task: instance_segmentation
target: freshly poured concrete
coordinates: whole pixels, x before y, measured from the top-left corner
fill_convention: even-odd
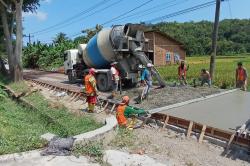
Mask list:
[[[216,97],[195,103],[189,104],[181,107],[175,108],[160,112],[161,113],[166,113],[173,116],[201,123],[213,127],[230,131],[240,126],[246,122],[250,117],[250,92],[236,91],[231,93]]]

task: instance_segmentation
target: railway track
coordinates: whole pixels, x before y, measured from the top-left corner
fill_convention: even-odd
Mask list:
[[[236,145],[248,149],[250,148],[250,134],[246,128],[246,132],[241,130],[241,132],[235,131],[236,132],[231,132],[216,128],[192,121],[176,117],[165,114],[159,113],[154,113],[146,117],[139,117],[139,119],[144,120],[143,124],[146,124],[151,121],[164,129],[167,127],[171,127],[178,128],[185,132],[187,137],[190,137],[191,134],[198,134],[199,136],[198,142],[201,144],[205,136],[208,139],[223,141],[224,142],[223,146],[228,150],[232,145]],[[43,87],[54,91],[58,91],[65,92],[72,97],[71,98],[70,101],[74,101],[81,100],[86,103],[86,96],[82,91],[81,87],[79,87],[68,84],[39,79],[34,76],[27,76],[23,77],[28,81],[32,82]],[[102,110],[100,112],[107,110],[111,113],[113,112],[115,108],[119,103],[119,101],[107,99],[107,95],[101,94],[98,98],[98,104]]]

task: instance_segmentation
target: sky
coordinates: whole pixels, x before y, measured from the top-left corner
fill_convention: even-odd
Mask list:
[[[159,19],[153,20],[156,18],[167,15],[198,5],[213,1],[214,0],[42,0],[40,6],[35,13],[23,13],[23,18],[24,34],[26,35],[31,34],[31,41],[40,41],[44,43],[50,43],[56,35],[61,32],[65,33],[68,37],[72,38],[79,36],[82,30],[95,27],[96,24],[104,24],[103,27],[110,27],[113,25],[129,23],[141,23],[139,22],[155,23],[163,21],[168,22],[176,21],[179,22],[196,21],[207,20],[214,21],[215,5],[214,5],[181,15],[163,19]],[[250,0],[231,0],[222,2],[221,7],[220,20],[233,18],[250,19]],[[28,43],[28,38],[24,36],[24,43]]]

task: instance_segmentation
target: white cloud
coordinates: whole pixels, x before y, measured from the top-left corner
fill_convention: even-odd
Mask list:
[[[34,17],[38,19],[40,21],[44,21],[48,18],[47,17],[48,14],[44,12],[38,11],[37,12],[31,13],[32,12],[24,13],[23,12],[23,17]]]
[[[46,3],[51,3],[52,0],[42,0]]]

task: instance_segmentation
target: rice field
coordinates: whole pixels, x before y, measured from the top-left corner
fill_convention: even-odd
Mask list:
[[[235,70],[239,61],[243,62],[243,66],[248,70],[246,71],[250,71],[250,54],[245,54],[247,55],[229,56],[217,56],[216,61],[216,66],[214,78],[213,83],[214,86],[217,86],[221,88],[231,88],[235,87]],[[210,58],[209,56],[203,56],[201,57],[187,57],[186,60],[187,64],[189,64],[189,69],[187,73],[187,79],[190,84],[192,84],[194,78],[199,78],[200,72],[202,68],[209,70],[209,66]],[[178,70],[177,72],[178,65],[168,65],[170,66],[158,67],[158,69],[162,77],[169,83],[178,82]],[[250,90],[250,86],[248,84],[248,91]],[[250,83],[250,79],[248,77],[248,83]]]

